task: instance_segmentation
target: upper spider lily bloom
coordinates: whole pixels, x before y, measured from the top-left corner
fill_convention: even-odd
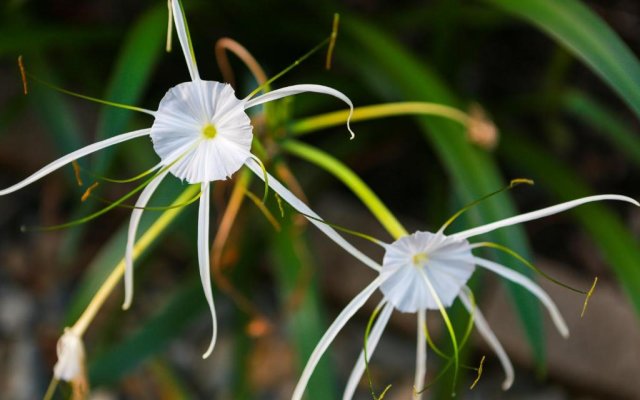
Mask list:
[[[182,8],[178,0],[172,0],[170,9],[191,79],[168,90],[160,102],[157,111],[93,100],[145,113],[155,117],[151,127],[119,135],[75,151],[51,163],[24,180],[0,192],[2,196],[21,189],[60,168],[82,157],[118,143],[141,137],[149,137],[160,161],[152,170],[155,174],[142,191],[131,214],[126,248],[125,297],[123,308],[129,308],[133,293],[133,250],[137,229],[144,209],[156,189],[169,173],[188,183],[201,185],[198,226],[198,255],[199,269],[203,287],[213,320],[213,332],[210,345],[203,357],[207,357],[214,347],[217,333],[216,316],[212,293],[209,263],[209,215],[211,182],[227,179],[245,165],[267,183],[281,198],[303,214],[319,219],[317,215],[266,171],[259,160],[250,152],[253,136],[251,121],[247,113],[247,109],[288,96],[306,92],[325,94],[336,97],[346,103],[352,109],[347,121],[347,128],[353,137],[349,123],[354,105],[343,93],[326,86],[310,84],[295,85],[275,90],[256,97],[237,98],[231,86],[220,82],[201,80]],[[331,228],[317,220],[310,220],[338,244],[357,255],[364,263],[375,266],[375,262],[362,254]]]
[[[505,391],[513,384],[514,370],[506,353],[489,326],[481,311],[475,306],[470,289],[466,285],[477,266],[486,269],[522,286],[539,299],[548,311],[554,324],[561,335],[566,338],[570,334],[567,326],[556,306],[546,292],[526,276],[512,269],[473,254],[474,249],[488,245],[484,243],[471,244],[470,238],[505,227],[555,214],[586,203],[605,200],[615,200],[628,202],[640,207],[638,202],[628,197],[619,195],[599,195],[579,199],[502,220],[450,235],[443,234],[448,222],[436,233],[419,231],[402,237],[390,244],[376,241],[385,251],[382,264],[373,268],[380,274],[345,307],[328,329],[314,350],[295,389],[292,399],[301,399],[309,379],[321,357],[342,328],[365,303],[378,288],[384,297],[378,306],[379,313],[366,338],[366,344],[353,369],[344,392],[343,399],[351,399],[366,368],[367,361],[373,353],[394,309],[404,313],[416,313],[418,322],[416,367],[414,385],[414,399],[420,399],[425,383],[427,353],[426,320],[426,310],[439,310],[452,336],[455,353],[457,346],[446,311],[458,297],[470,314],[477,329],[497,356],[504,370],[505,376],[502,387]]]

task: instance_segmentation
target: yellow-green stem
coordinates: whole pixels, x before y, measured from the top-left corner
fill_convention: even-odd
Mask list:
[[[410,115],[431,115],[449,119],[458,122],[466,127],[470,121],[470,117],[464,112],[455,108],[436,103],[418,102],[399,102],[395,103],[389,103],[359,107],[355,108],[350,122],[370,120],[393,116]],[[297,121],[291,124],[289,128],[291,133],[296,135],[300,135],[330,127],[343,125],[349,114],[349,110],[342,110],[308,118]]]
[[[394,239],[398,239],[408,234],[405,229],[386,206],[361,178],[345,165],[341,162],[330,155],[316,148],[301,142],[293,140],[287,140],[281,144],[281,148],[286,151],[310,162],[324,169],[328,172],[332,174],[345,184],[367,207]]]
[[[123,276],[125,267],[124,257],[117,265],[94,296],[89,304],[75,324],[70,328],[77,336],[81,337],[95,317],[97,313]],[[165,211],[142,236],[136,243],[134,248],[133,257],[135,259],[150,246],[177,216],[182,212],[183,208],[176,208]],[[180,204],[193,197],[200,189],[199,185],[191,185],[175,200],[174,204]]]

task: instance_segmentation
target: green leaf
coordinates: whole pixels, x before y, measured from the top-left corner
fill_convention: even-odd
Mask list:
[[[373,89],[377,89],[391,101],[401,96],[403,100],[436,102],[459,107],[459,101],[434,72],[389,37],[368,24],[353,18],[345,18],[341,27],[343,35],[341,58],[348,61],[345,65],[353,65],[357,73],[363,68],[370,69],[364,76]],[[501,176],[491,155],[469,144],[465,130],[455,123],[432,117],[419,117],[417,121],[427,140],[433,145],[455,186],[456,193],[463,203],[469,203],[505,185],[508,180]],[[544,364],[544,339],[540,307],[535,298],[517,285],[507,283],[539,367]],[[512,201],[508,196],[501,196],[482,203],[471,211],[468,216],[474,225],[486,223],[517,214]],[[522,227],[512,227],[487,234],[488,238],[509,247],[526,257],[530,254]],[[495,255],[496,260],[531,276],[529,271],[501,255]],[[369,60],[364,66],[362,60]]]
[[[286,310],[290,308],[287,303],[295,296],[300,296],[295,308],[289,312],[287,322],[288,328],[297,351],[300,368],[304,367],[315,347],[320,340],[326,327],[316,282],[310,276],[317,276],[305,237],[300,235],[299,228],[294,225],[290,213],[281,222],[282,229],[280,233],[272,235],[271,254],[276,274],[276,281],[281,299],[282,308]],[[318,399],[337,398],[335,391],[336,386],[331,364],[325,356],[318,364],[308,385],[305,397],[310,400]],[[301,284],[305,290],[300,293]]]
[[[584,62],[616,91],[619,96],[626,101],[629,106],[640,119],[640,63],[630,50],[612,29],[585,5],[576,0],[486,0],[506,12],[529,21],[552,36],[573,54]]]
[[[622,153],[627,155],[638,166],[640,166],[640,138],[638,134],[624,124],[618,115],[593,99],[586,94],[576,90],[571,90],[564,94],[561,100],[563,108],[569,113],[586,124],[594,128],[595,132],[599,133]]]
[[[620,219],[605,204],[595,203],[590,205],[577,208],[571,211],[585,228],[613,270],[622,286],[640,316],[640,249],[632,233],[624,225]],[[523,135],[503,134],[501,153],[509,162],[526,170],[537,177],[536,183],[548,189],[561,201],[566,201],[594,194],[592,189],[578,176],[565,165],[547,154],[544,149],[525,139]]]
[[[105,99],[125,104],[136,105],[140,100],[148,83],[164,47],[167,14],[166,5],[157,5],[142,16],[128,34],[120,53],[104,97]],[[112,107],[104,107],[100,115],[97,130],[97,141],[124,132],[134,114],[130,111]],[[107,153],[102,152],[95,155],[94,168],[97,173],[103,172],[109,161]]]
[[[143,327],[129,337],[123,342],[107,350],[101,355],[97,356],[90,366],[89,371],[90,381],[97,385],[105,385],[115,382],[132,370],[147,358],[163,350],[172,338],[182,333],[186,326],[194,320],[207,306],[202,292],[202,288],[199,280],[192,280],[171,297],[160,311],[149,320],[145,322]]]
[[[376,218],[385,228],[395,240],[403,236],[407,235],[406,230],[373,191],[364,182],[361,178],[345,165],[337,159],[326,153],[318,149],[295,140],[287,140],[280,145],[282,149],[318,166],[335,176],[354,192],[358,197],[369,209]]]

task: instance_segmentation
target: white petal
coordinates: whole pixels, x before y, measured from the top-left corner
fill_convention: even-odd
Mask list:
[[[367,341],[367,351],[368,361],[370,361],[393,311],[393,306],[389,304],[386,304],[380,313],[372,328]],[[364,351],[361,351],[358,360],[355,365],[347,382],[343,396],[343,400],[351,400],[362,377],[366,369],[366,365],[364,357]],[[384,304],[384,300],[378,305],[381,306]]]
[[[349,98],[341,92],[332,88],[323,85],[307,84],[300,84],[274,90],[250,100],[246,101],[245,109],[261,104],[279,99],[281,98],[306,92],[310,92],[330,95],[339,99],[346,103],[350,108],[350,112],[347,121],[347,127],[353,139],[355,135],[350,126],[350,122],[353,112],[353,104]]]
[[[459,239],[465,239],[501,228],[537,219],[558,213],[578,206],[586,203],[607,200],[614,200],[627,202],[640,207],[640,203],[635,200],[626,196],[611,194],[605,195],[598,195],[586,197],[563,203],[531,212],[508,218],[478,227],[457,233],[450,236]]]
[[[357,249],[336,232],[332,227],[322,222],[322,218],[312,210],[287,189],[272,176],[267,173],[268,184],[279,196],[296,210],[306,216],[308,220],[335,242],[352,255],[361,261],[366,265],[377,271],[381,269],[380,265],[365,255]],[[264,173],[262,169],[256,161],[250,158],[244,164],[255,173],[260,179],[264,180]]]
[[[16,191],[36,181],[75,160],[102,149],[128,140],[148,135],[150,131],[149,129],[143,129],[123,134],[92,144],[68,154],[53,162],[44,167],[24,180],[10,187],[0,191],[0,196],[8,194]]]
[[[131,214],[129,225],[125,254],[125,270],[124,274],[125,292],[125,299],[122,308],[126,310],[130,307],[133,296],[133,258],[134,246],[136,238],[137,229],[144,210],[149,200],[169,171],[167,170],[151,181],[144,189],[136,201],[135,206]]]
[[[417,335],[416,358],[416,368],[414,380],[414,400],[418,400],[422,399],[422,391],[424,390],[425,378],[427,370],[427,352],[426,343],[427,345],[424,329],[426,329],[426,310],[423,309],[418,311]]]
[[[183,12],[183,10],[179,0],[172,0],[173,13],[176,30],[182,50],[184,54],[191,78],[194,81],[200,80],[200,78],[192,47],[191,40],[187,31],[187,26]]]
[[[244,103],[236,98],[233,90],[230,85],[211,81],[183,82],[170,89],[161,100],[156,117],[151,129],[151,138],[154,149],[165,165],[171,165],[171,172],[177,177],[191,183],[200,183],[226,179],[239,169],[250,155],[250,149],[253,136],[251,122],[244,109]],[[212,125],[216,131],[215,137],[209,139],[203,135],[203,128]],[[183,156],[174,164],[176,154]]]
[[[373,293],[384,280],[384,277],[379,276],[354,298],[343,310],[338,316],[327,330],[317,345],[309,359],[297,384],[292,396],[292,400],[301,400],[309,380],[315,368],[326,350],[343,327],[364,304]]]
[[[475,268],[472,253],[468,242],[452,239],[444,235],[418,231],[412,234],[404,236],[385,247],[381,275],[392,275],[380,288],[385,297],[398,311],[414,313],[421,309],[439,309],[437,301],[431,294],[429,288],[419,274],[424,272],[445,308],[450,306],[457,296],[461,288],[471,276]],[[415,256],[424,258],[423,265],[416,265]]]
[[[211,312],[212,320],[212,337],[209,347],[202,357],[207,358],[212,352],[216,342],[217,336],[217,320],[212,291],[210,275],[209,236],[210,192],[210,183],[203,183],[201,186],[202,194],[200,199],[198,223],[198,254],[199,270],[205,296]]]
[[[530,279],[524,275],[520,273],[492,261],[478,257],[474,257],[475,264],[490,270],[515,283],[519,284],[529,291],[539,299],[547,309],[556,327],[562,336],[566,338],[569,336],[569,331],[565,322],[557,307],[546,292]]]
[[[504,349],[495,335],[489,326],[481,311],[477,307],[472,304],[468,294],[471,290],[466,286],[461,293],[459,298],[469,313],[473,315],[475,326],[488,344],[496,354],[503,368],[505,375],[505,379],[502,385],[502,390],[508,390],[514,382],[514,369]]]

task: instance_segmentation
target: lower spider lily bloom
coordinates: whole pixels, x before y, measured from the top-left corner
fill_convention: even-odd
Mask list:
[[[414,398],[419,399],[425,386],[426,363],[427,353],[426,310],[440,310],[449,331],[453,332],[445,310],[458,298],[470,314],[477,329],[496,354],[504,370],[505,376],[502,387],[505,391],[513,384],[514,370],[505,351],[490,328],[481,311],[475,306],[470,289],[465,285],[477,267],[484,268],[522,286],[539,299],[548,311],[556,328],[563,337],[568,337],[569,331],[555,304],[543,289],[523,274],[499,264],[473,254],[474,249],[490,245],[486,243],[471,244],[467,239],[501,228],[555,214],[586,203],[605,200],[615,200],[628,202],[640,207],[638,202],[628,197],[619,195],[599,195],[579,199],[502,220],[450,235],[445,235],[444,231],[449,222],[436,233],[419,231],[402,237],[390,244],[374,240],[385,249],[382,265],[373,268],[380,274],[347,305],[327,330],[310,357],[293,394],[293,400],[301,399],[309,379],[321,357],[342,328],[365,303],[378,288],[384,297],[377,309],[379,313],[376,320],[366,338],[366,344],[352,371],[344,392],[343,399],[351,399],[366,369],[367,361],[373,353],[394,309],[404,313],[416,313],[418,318],[416,368],[414,384]],[[456,349],[455,335],[451,333],[455,353]]]
[[[82,157],[119,143],[141,137],[150,137],[160,161],[149,173],[155,172],[152,178],[148,180],[136,202],[131,215],[126,248],[125,297],[123,308],[129,308],[133,293],[133,250],[138,226],[144,209],[156,189],[169,173],[188,183],[201,185],[198,227],[198,257],[200,276],[213,321],[213,332],[210,345],[203,357],[207,357],[214,347],[217,333],[215,311],[210,278],[209,255],[209,215],[211,182],[227,179],[244,165],[252,170],[286,201],[299,211],[308,216],[319,217],[274,178],[267,174],[262,164],[250,151],[253,137],[251,121],[245,110],[253,107],[288,96],[306,92],[313,92],[333,96],[345,102],[352,109],[347,121],[347,128],[354,138],[349,123],[353,109],[352,102],[342,93],[329,87],[310,84],[295,85],[275,90],[259,96],[238,99],[230,85],[201,79],[198,70],[186,22],[178,0],[173,0],[170,7],[191,80],[177,85],[169,90],[160,102],[157,111],[153,111],[89,98],[88,99],[145,113],[155,117],[151,129],[143,129],[119,135],[75,151],[51,163],[24,180],[0,192],[2,196],[21,189],[60,168]],[[375,262],[362,254],[331,228],[317,221],[312,220],[319,228],[340,245],[356,255],[365,263],[374,266]]]

